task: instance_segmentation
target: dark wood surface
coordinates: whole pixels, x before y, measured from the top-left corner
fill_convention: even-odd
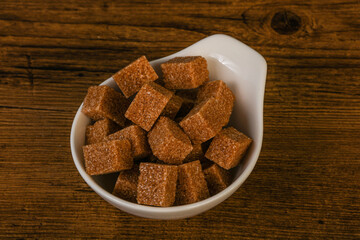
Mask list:
[[[189,1],[185,3],[145,1],[83,1],[0,0],[0,238],[74,239],[78,238],[193,239],[360,239],[360,4],[359,0],[297,1]],[[261,155],[253,172],[245,183],[234,195],[213,209],[193,218],[174,221],[149,220],[127,214],[109,205],[87,186],[75,168],[70,152],[69,139],[72,120],[89,86],[100,83],[129,62],[144,54],[150,59],[156,59],[178,51],[205,37],[217,33],[224,33],[236,38],[255,49],[265,57],[268,67],[264,109],[264,140]]]

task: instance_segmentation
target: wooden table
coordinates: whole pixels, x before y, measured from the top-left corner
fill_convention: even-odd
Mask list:
[[[318,1],[197,1],[184,3],[145,1],[105,1],[0,0],[0,238],[36,239],[75,238],[190,239],[360,239],[360,232],[360,2],[339,0]],[[164,221],[144,219],[127,214],[109,205],[87,186],[75,168],[70,152],[69,137],[72,120],[90,85],[98,84],[143,53],[150,59],[156,59],[178,51],[205,37],[216,33],[222,33],[233,36],[261,53],[267,61],[268,67],[264,109],[264,140],[261,154],[254,171],[242,187],[230,198],[210,211],[189,219],[173,221]]]

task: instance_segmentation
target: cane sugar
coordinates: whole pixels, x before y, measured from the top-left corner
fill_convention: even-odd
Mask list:
[[[189,56],[185,57],[177,57],[172,59],[165,63],[161,64],[161,68],[164,76],[164,83],[166,88],[173,89],[192,89],[198,87],[209,80],[209,72],[207,68],[207,63],[206,59],[200,56]]]
[[[194,203],[205,199],[209,197],[209,193],[206,181],[205,180],[204,174],[201,166],[200,161],[194,161],[192,162],[183,164],[179,166],[178,177],[178,183],[176,197],[176,204],[181,205]]]
[[[228,170],[238,165],[240,161],[245,154],[247,150],[252,142],[252,140],[244,134],[232,127],[224,128],[217,136],[215,136],[210,145],[209,149],[205,152],[205,157],[216,163],[223,168]]]
[[[206,181],[209,189],[210,195],[214,195],[220,192],[229,186],[231,182],[231,177],[230,173],[226,170],[220,167],[216,164],[212,164],[211,166],[207,168],[203,171],[205,176]]]
[[[123,129],[112,134],[107,137],[107,140],[118,140],[127,139],[130,141],[132,149],[134,159],[141,159],[146,157],[151,154],[151,151],[149,145],[148,146],[147,135],[146,137],[147,132],[145,131],[140,127],[136,125],[132,125]]]
[[[87,126],[86,131],[86,145],[92,144],[100,142],[105,141],[105,138],[110,134],[116,131],[120,128],[116,123],[109,119],[105,118],[96,122],[92,125]]]
[[[160,117],[159,119],[153,128],[148,134],[148,141],[152,151],[155,156],[162,161],[169,164],[181,164],[186,157],[193,149],[191,142],[187,135],[181,129],[176,122],[166,117]]]
[[[125,126],[125,118],[124,114],[129,105],[128,100],[120,93],[109,87],[109,86],[104,85],[102,86],[93,86],[89,87],[88,92],[84,100],[82,111],[87,116],[96,121],[105,118],[107,118],[115,122],[122,127]]]
[[[158,76],[150,64],[145,56],[142,56],[118,72],[113,76],[114,81],[115,81],[126,98],[128,98],[133,95],[140,90],[142,86],[146,83],[154,81],[158,78]]]
[[[116,172],[127,169],[131,169],[133,165],[133,160],[130,141],[126,140],[116,140],[112,141],[102,142],[90,145],[83,146],[84,159],[86,172],[90,175],[97,175],[111,173]]]
[[[176,187],[178,175],[178,167],[171,165],[165,165],[150,163],[140,163],[140,174],[138,182],[137,191],[137,201],[139,204],[155,206],[166,207],[172,206],[175,200]]]
[[[136,203],[137,191],[138,178],[140,174],[139,170],[139,166],[138,164],[134,164],[132,168],[128,170],[125,170],[121,171],[117,179],[115,186],[113,190],[113,195],[118,196],[118,197],[128,201]]]
[[[126,118],[127,118],[144,129],[144,130],[149,131],[152,127],[163,110],[170,100],[174,93],[157,84],[152,82],[144,85],[137,94],[127,110],[125,114]]]

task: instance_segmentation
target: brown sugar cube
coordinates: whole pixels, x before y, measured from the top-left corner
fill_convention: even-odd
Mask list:
[[[188,137],[175,122],[170,119],[166,117],[160,117],[153,128],[148,134],[148,141],[150,145],[152,151],[155,156],[166,163],[171,164],[181,164],[186,157],[193,149],[191,142]]]
[[[121,171],[118,177],[113,191],[113,195],[117,196],[125,200],[136,203],[137,191],[138,178],[140,174],[139,168],[139,164],[134,164],[134,166],[129,170],[125,170]]]
[[[228,170],[238,165],[241,159],[245,154],[252,141],[249,137],[238,131],[234,127],[229,127],[222,130],[212,141],[209,148],[206,153],[205,157],[216,163],[223,168]]]
[[[86,145],[101,142],[105,140],[106,136],[116,131],[120,128],[116,123],[106,118],[96,122],[94,123],[96,124],[87,126],[86,131]]]
[[[133,159],[131,149],[131,143],[127,140],[113,140],[115,141],[102,142],[90,145],[83,146],[84,157],[85,165],[86,172],[90,175],[96,175],[109,173],[116,172],[127,169],[131,169],[133,165]]]
[[[219,103],[222,107],[222,112],[221,114],[226,117],[224,117],[224,122],[221,123],[221,125],[225,126],[228,122],[233,109],[234,104],[235,100],[235,96],[234,95],[230,89],[223,81],[219,80],[215,81],[209,82],[200,87],[197,96],[197,103],[199,103],[213,97],[219,100]]]
[[[189,89],[196,88],[209,80],[209,72],[207,68],[207,63],[206,59],[200,56],[188,56],[186,57],[177,57],[172,59],[165,63],[161,64],[161,68],[164,76],[165,87],[171,89]]]
[[[211,195],[214,195],[220,192],[229,186],[231,182],[231,177],[230,173],[226,170],[220,167],[216,164],[212,164],[211,166],[207,168],[203,171],[205,176],[209,191]]]
[[[200,87],[198,92],[197,94],[197,98],[196,102],[198,103],[204,100],[213,97],[220,99],[219,98],[227,99],[229,102],[228,107],[232,109],[234,101],[235,101],[235,97],[234,95],[228,86],[221,80],[215,80],[217,81],[212,81],[207,83]]]
[[[214,97],[205,100],[195,106],[183,120],[179,123],[180,125],[193,142],[204,142],[214,137],[221,129],[224,126],[228,123],[231,113],[229,106],[228,107],[229,102],[222,99],[218,99]]]
[[[83,103],[82,112],[89,117],[94,120],[99,120],[105,118],[110,119],[115,122],[121,126],[125,126],[125,119],[124,114],[129,104],[128,100],[120,93],[109,87],[105,85],[101,86],[95,86],[89,87],[88,92]]]
[[[215,136],[221,129],[224,126],[228,123],[231,115],[235,99],[233,94],[223,81],[219,80],[217,81],[210,82],[201,87],[197,95],[199,100],[200,100],[184,119],[180,123],[180,125],[193,142],[196,141],[203,142],[208,140]]]
[[[144,130],[149,131],[156,121],[167,104],[170,100],[174,93],[166,89],[155,83],[150,82],[144,85],[137,94],[127,110],[125,114],[126,118],[127,118],[144,129]]]
[[[140,163],[140,174],[137,189],[137,201],[139,204],[150,205],[154,206],[167,207],[172,206],[175,200],[176,186],[178,175],[178,167],[171,165],[165,165],[150,163]]]
[[[194,203],[205,199],[209,197],[209,193],[206,181],[204,175],[201,165],[199,160],[183,164],[178,167],[178,183],[176,195],[176,204],[181,205]]]
[[[216,124],[219,118],[222,118],[222,115],[219,116],[218,108],[214,108],[216,100],[214,97],[210,99],[202,102],[194,107],[179,123],[179,124],[192,141],[206,141],[211,138],[215,136],[217,132],[221,130],[220,124]]]
[[[133,157],[135,159],[139,159],[147,157],[151,152],[150,148],[147,141],[147,137],[146,136],[147,132],[143,130],[143,129],[136,125],[132,125],[130,126],[125,128],[108,136],[106,140],[118,140],[127,139],[130,141],[132,149]]]
[[[127,99],[128,98],[140,90],[141,87],[146,83],[151,82],[157,79],[158,77],[156,73],[152,67],[149,63],[145,56],[142,56],[115,74],[113,78]]]
[[[204,153],[201,144],[193,144],[193,149],[187,156],[184,160],[183,163],[186,163],[198,160],[202,160],[204,157]]]
[[[170,118],[173,119],[174,119],[181,107],[183,101],[181,97],[174,95],[172,97],[167,104],[163,110],[161,114],[161,116],[165,116]]]

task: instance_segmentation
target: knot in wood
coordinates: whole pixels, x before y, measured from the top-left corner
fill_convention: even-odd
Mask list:
[[[271,21],[271,27],[278,33],[282,35],[290,35],[296,32],[300,29],[301,25],[301,18],[293,12],[285,10],[283,10],[274,14],[274,15]]]

